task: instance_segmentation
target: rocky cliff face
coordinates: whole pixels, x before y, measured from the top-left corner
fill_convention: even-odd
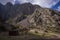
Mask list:
[[[9,2],[5,5],[2,5],[0,2],[0,20],[2,24],[3,25],[7,28],[8,28],[8,24],[16,26],[14,25],[19,24],[20,26],[19,22],[20,24],[20,21],[22,21],[28,18],[26,17],[30,15],[35,11],[35,10],[37,7],[41,7],[37,5],[33,5],[30,3],[18,4],[14,4],[13,6],[13,4]],[[28,23],[27,21],[26,23]],[[5,25],[6,23],[6,27]],[[0,25],[1,25],[1,24],[0,23]]]
[[[36,9],[32,15],[30,16],[29,23],[30,21],[31,25],[35,25],[33,26],[37,27],[41,29],[44,29],[48,27],[60,27],[60,17],[58,13],[50,9],[44,8],[36,8]]]
[[[22,16],[23,15],[30,15],[34,12],[35,8],[34,5],[30,4],[32,3],[19,4],[14,4],[13,6],[13,4],[9,2],[5,5],[2,5],[0,2],[0,9],[1,13],[0,11],[1,17],[3,20],[8,20],[8,19],[17,17],[18,15]]]

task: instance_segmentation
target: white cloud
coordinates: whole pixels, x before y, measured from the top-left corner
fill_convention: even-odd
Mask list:
[[[60,5],[57,10],[60,11]]]
[[[28,0],[18,0],[22,3],[28,2]]]
[[[43,7],[48,7],[49,8],[53,5],[54,5],[59,1],[60,1],[60,0],[18,0],[20,1],[20,3],[30,2],[30,3],[39,5]],[[7,2],[11,2],[14,3],[16,1],[14,0],[0,0],[1,3],[6,4]]]
[[[39,5],[43,7],[47,7],[50,8],[51,6],[56,4],[59,0],[19,0],[21,3],[30,2],[30,3]]]
[[[56,4],[59,0],[35,0],[31,3],[33,4],[37,4],[43,7],[49,7],[50,9],[51,6]]]
[[[0,0],[0,3],[5,4],[8,2],[10,2],[14,3],[14,0]]]

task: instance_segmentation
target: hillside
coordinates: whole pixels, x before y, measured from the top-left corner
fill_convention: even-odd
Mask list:
[[[48,8],[42,8],[42,7],[40,7],[39,5],[33,5],[31,3],[24,3],[24,4],[15,4],[14,5],[12,3],[8,2],[6,5],[3,5],[0,3],[0,34],[2,34],[4,36],[5,35],[5,36],[18,36],[18,39],[19,37],[23,37],[22,39],[24,39],[24,37],[27,37],[28,38],[30,37],[32,39],[32,38],[35,39],[37,37],[37,39],[41,40],[39,38],[60,38],[60,12],[57,12],[56,10],[53,10]],[[56,36],[58,34],[59,36]],[[5,35],[5,33],[7,34]],[[16,33],[16,32],[18,32]],[[7,32],[7,33],[6,32]],[[15,32],[15,33],[14,33]],[[13,35],[12,34],[13,34]],[[18,35],[17,35],[18,34]],[[25,36],[24,36],[25,35]],[[14,38],[15,38],[15,37]]]
[[[34,12],[31,16],[29,20],[29,21],[31,24],[32,25],[33,25],[40,28],[41,30],[43,27],[43,30],[48,27],[49,28],[50,27],[55,28],[59,28],[60,26],[60,14],[59,16],[60,12],[59,14],[53,10],[45,8],[36,8],[36,10]],[[53,30],[53,29],[52,28],[52,30]]]

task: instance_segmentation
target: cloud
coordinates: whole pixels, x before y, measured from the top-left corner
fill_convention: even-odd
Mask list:
[[[0,3],[5,4],[8,2],[10,2],[14,3],[14,0],[0,0]]]
[[[21,3],[30,2],[30,3],[39,5],[43,7],[48,7],[49,8],[53,5],[54,5],[58,2],[60,1],[58,0],[19,0],[20,2]]]
[[[35,0],[31,3],[33,4],[37,4],[43,7],[49,7],[50,9],[51,6],[56,4],[59,0]]]
[[[28,0],[18,0],[22,3],[29,2]]]
[[[47,7],[50,8],[51,6],[56,4],[59,0],[19,0],[20,3],[30,2],[30,3],[39,5],[43,7]],[[0,0],[1,3],[6,4],[7,2],[11,2],[14,3],[16,1],[14,0]]]
[[[60,5],[57,10],[56,8],[56,10],[60,11]]]

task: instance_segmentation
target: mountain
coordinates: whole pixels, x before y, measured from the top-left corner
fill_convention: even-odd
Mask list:
[[[4,11],[4,5],[3,5],[0,3],[0,17],[1,19],[4,19],[2,18],[3,14],[5,11]],[[3,11],[4,11],[4,12]]]
[[[8,19],[17,17],[19,15],[29,15],[33,13],[35,8],[33,7],[35,6],[30,3],[20,4],[14,4],[13,6],[13,4],[9,2],[5,5],[0,4],[0,8],[1,12],[0,11],[1,17],[3,20],[8,20]]]
[[[30,17],[29,19],[29,23],[39,29],[44,30],[48,30],[46,31],[50,30],[54,31],[59,30],[60,26],[60,14],[59,16],[60,13],[57,12],[51,9],[45,8],[36,8],[34,12]],[[56,30],[52,30],[55,29],[56,28]]]
[[[52,30],[54,28],[58,29],[60,26],[60,12],[58,12],[54,10],[46,8],[43,8],[38,5],[33,5],[30,3],[18,4],[14,4],[13,6],[13,4],[9,2],[5,5],[2,5],[0,2],[0,11],[1,9],[0,14],[1,14],[0,19],[1,21],[4,20],[4,23],[2,23],[7,29],[9,25],[10,28],[12,26],[10,25],[17,26],[30,27],[35,27],[42,30],[46,30],[48,27],[49,31],[52,26]]]
[[[29,15],[33,15],[32,14],[36,8],[37,7],[39,7],[37,5],[33,5],[30,3],[18,4],[14,4],[13,6],[13,4],[9,2],[5,5],[2,5],[0,2],[0,18],[2,25],[3,25],[7,28],[8,28],[8,24],[12,25],[16,25],[17,24],[21,21],[26,19]]]

